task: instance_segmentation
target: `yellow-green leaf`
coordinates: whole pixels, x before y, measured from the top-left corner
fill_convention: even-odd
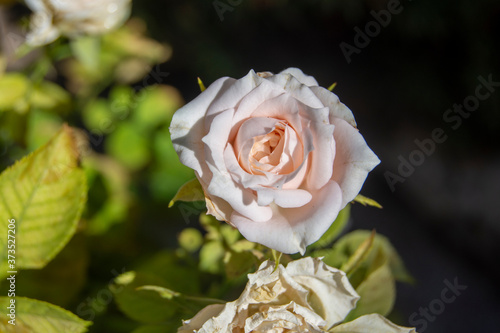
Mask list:
[[[30,87],[30,84],[27,78],[23,75],[19,73],[7,73],[0,77],[0,111],[6,111],[12,109],[20,113],[24,113],[28,108],[28,103],[26,97]]]
[[[358,247],[346,263],[342,265],[341,270],[345,272],[348,275],[355,271],[359,266],[366,258],[372,247],[373,243],[376,234],[374,230],[370,236],[365,239]]]
[[[229,279],[236,279],[249,272],[250,269],[254,266],[258,266],[258,261],[251,251],[245,251],[239,252],[233,251],[229,251],[225,253],[224,263],[225,273]]]
[[[8,270],[27,268],[42,268],[64,247],[76,231],[77,225],[87,197],[85,174],[78,166],[78,154],[72,129],[65,125],[48,143],[22,159],[0,174],[0,236],[0,248],[7,249],[8,240],[8,230],[15,230],[15,235],[10,232],[15,238],[15,266]],[[0,251],[0,275],[6,273],[8,251]],[[14,220],[15,229],[8,229],[8,220]]]
[[[129,169],[135,171],[145,167],[149,162],[151,158],[151,152],[149,139],[131,122],[127,121],[119,124],[113,132],[108,137],[105,143],[105,149],[107,153],[115,158],[123,165]]]
[[[148,285],[144,285],[135,289],[139,291],[143,290],[154,291],[162,298],[169,300],[184,301],[184,300],[189,301],[193,303],[218,304],[225,304],[225,301],[217,299],[184,295],[178,292],[160,286]]]
[[[341,210],[335,220],[328,229],[319,240],[309,246],[308,249],[315,249],[322,248],[331,244],[342,232],[345,228],[349,220],[350,216],[350,203],[345,208]]]
[[[206,89],[206,88],[203,83],[201,79],[198,77],[197,79],[199,87],[200,87],[201,92],[205,91]]]
[[[359,194],[355,197],[354,201],[359,203],[365,206],[372,206],[378,208],[383,208],[379,203],[372,199],[364,196],[360,194]]]
[[[0,308],[4,309],[0,314],[0,332],[11,333],[23,332],[30,333],[80,333],[87,332],[87,327],[92,323],[82,319],[70,312],[66,310],[49,303],[23,297],[15,297],[15,303],[11,303],[13,299],[9,297],[0,297]],[[13,318],[8,316],[8,308],[11,304],[15,305],[15,325],[9,324],[9,322]]]
[[[366,314],[377,313],[386,316],[391,312],[395,302],[396,292],[395,281],[388,263],[386,263],[374,271],[356,288],[356,292],[360,295],[360,300],[358,301],[355,309],[351,311],[345,321],[349,321]]]
[[[175,304],[172,304],[165,299],[161,297],[156,293],[141,291],[137,290],[138,287],[146,285],[165,285],[164,280],[154,275],[135,272],[127,272],[115,278],[115,283],[109,287],[115,296],[115,300],[120,310],[129,317],[137,321],[144,323],[159,323],[163,322],[175,314],[176,310]]]
[[[69,93],[64,89],[60,86],[56,84],[49,81],[44,81],[37,85],[34,85],[30,95],[30,106],[34,108],[62,113],[71,110],[71,97]]]
[[[171,207],[178,201],[189,201],[187,202],[196,201],[204,201],[205,199],[204,193],[200,183],[196,178],[187,182],[183,185],[181,187],[176,194],[169,204],[169,207]]]
[[[386,237],[376,233],[371,246],[370,250],[360,257],[361,260],[356,260],[357,263],[355,269],[350,269],[350,274],[349,278],[352,285],[356,287],[370,275],[374,271],[386,263],[388,263],[394,277],[398,281],[412,283],[413,279],[406,269],[402,259]],[[353,261],[356,256],[356,252],[363,248],[363,244],[371,236],[372,232],[367,230],[356,230],[344,236],[337,241],[331,249],[318,251],[314,252],[314,256],[324,256],[323,261],[331,266],[339,268],[345,266],[348,261]]]

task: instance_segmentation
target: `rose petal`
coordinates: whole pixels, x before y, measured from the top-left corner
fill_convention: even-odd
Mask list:
[[[299,101],[308,106],[314,108],[321,108],[325,106],[321,101],[313,92],[309,86],[303,84],[290,73],[284,73],[282,74],[278,74],[265,79],[268,80],[279,86],[281,88],[287,91],[287,95],[288,94],[292,96]]]
[[[311,201],[312,197],[311,193],[305,190],[299,189],[284,189],[280,190],[274,189],[262,188],[257,191],[258,204],[261,206],[265,206],[269,205],[274,202],[277,205],[283,208],[292,208],[301,207],[305,205]]]
[[[251,173],[249,162],[250,152],[253,146],[255,137],[264,135],[270,132],[279,120],[273,118],[263,117],[258,117],[256,118],[250,118],[243,122],[238,131],[234,143],[234,147],[237,158],[241,165],[247,172]]]
[[[286,73],[290,74],[294,77],[300,82],[308,86],[318,86],[318,84],[314,77],[304,74],[301,69],[296,68],[292,67],[284,70],[279,73],[280,74],[286,74]]]
[[[208,134],[200,140],[205,144],[205,159],[207,163],[215,169],[223,173],[226,169],[223,156],[225,148],[228,142],[229,134],[231,130],[230,124],[234,114],[234,109],[228,109],[219,113],[214,116],[209,129]]]
[[[273,214],[271,219],[265,223],[259,223],[251,220],[235,212],[231,217],[233,224],[237,227],[244,237],[251,241],[257,242],[264,245],[284,253],[294,253],[299,252],[303,254],[307,245],[311,244],[319,239],[335,219],[338,214],[342,200],[342,193],[339,186],[336,182],[330,181],[322,188],[312,193],[312,200],[307,204],[299,208],[290,208],[284,209],[273,205]]]
[[[191,333],[196,330],[199,330],[210,318],[218,316],[221,313],[225,306],[224,304],[214,304],[206,307],[197,313],[194,317],[189,320],[183,321],[183,326],[178,329],[177,333]]]
[[[208,167],[203,167],[205,159],[204,146],[202,139],[205,134],[204,121],[205,114],[208,107],[217,95],[228,88],[228,86],[236,80],[229,78],[221,78],[209,86],[205,91],[183,107],[176,111],[172,119],[170,127],[171,137],[174,147],[178,154],[181,162],[185,165],[195,170],[201,178],[204,178],[204,171]]]
[[[224,309],[216,317],[212,317],[205,322],[202,327],[197,333],[232,333],[232,324],[236,317],[237,313],[237,308],[235,302],[225,303]]]
[[[378,314],[368,314],[360,317],[350,322],[339,325],[333,328],[330,332],[337,333],[346,333],[351,332],[356,333],[360,332],[381,333],[416,333],[416,329],[412,328],[399,326],[391,322],[382,316]]]
[[[342,190],[342,208],[356,197],[360,190],[369,172],[381,162],[378,158],[368,146],[362,136],[357,129],[353,128],[349,123],[339,118],[334,118],[334,122],[335,128],[334,133],[334,137],[336,144],[336,154],[333,169],[333,175],[332,179],[336,181],[340,186]]]
[[[249,93],[263,81],[264,79],[260,77],[251,69],[246,76],[238,80],[233,80],[230,85],[227,86],[227,89],[221,90],[217,95],[212,98],[212,102],[206,112],[207,116],[206,122],[210,122],[212,117],[220,112],[224,111],[231,108],[235,108],[245,95]],[[206,93],[203,91],[202,95]]]
[[[314,150],[310,154],[310,163],[307,178],[308,183],[307,188],[318,189],[322,187],[331,179],[333,171],[333,163],[335,156],[334,126],[329,123],[328,114],[328,108],[312,109],[302,105],[301,113],[302,117],[309,120],[308,127],[313,139]]]
[[[322,260],[316,258],[306,257],[299,260],[290,262],[286,268],[291,277],[310,291],[309,301],[313,306],[316,312],[322,316],[326,321],[326,327],[327,329],[340,322],[342,322],[347,315],[355,306],[360,297],[351,285],[345,273],[335,268],[326,265]]]
[[[261,104],[255,109],[251,115],[253,118],[262,117],[266,117],[285,121],[291,126],[298,132],[302,132],[302,123],[301,118],[299,114],[299,102],[292,95],[288,94],[282,94],[267,100]]]
[[[260,188],[260,186],[272,186],[283,177],[279,175],[265,173],[262,175],[255,175],[250,173],[245,170],[242,166],[236,159],[236,154],[232,145],[228,144],[224,153],[225,164],[227,169],[231,175],[234,181],[246,188],[252,189],[256,188]]]
[[[330,112],[330,122],[333,123],[333,118],[340,118],[346,121],[354,127],[357,127],[352,111],[339,100],[338,96],[333,93],[327,89],[320,87],[311,87],[311,89],[316,96],[320,99],[324,106],[329,108]]]
[[[258,312],[245,320],[245,333],[256,332],[281,332],[290,330],[292,332],[301,332],[320,333],[324,332],[319,327],[324,326],[324,320],[314,312],[307,308],[299,305],[294,302],[290,302],[289,304],[271,307],[264,312]]]
[[[256,197],[252,192],[246,190],[240,185],[236,184],[229,175],[227,171],[223,173],[209,165],[213,175],[212,179],[208,187],[207,191],[209,195],[218,197],[226,201],[234,210],[233,215],[237,212],[243,216],[257,222],[264,222],[269,220],[272,216],[272,209],[269,207],[262,207],[257,204]],[[230,219],[233,224],[235,222]]]
[[[292,278],[283,265],[279,264],[276,270],[274,262],[267,260],[261,264],[257,272],[248,275],[248,282],[246,287],[239,300],[239,307],[245,307],[245,304],[268,303],[273,302],[280,298],[283,294],[288,303],[291,294],[296,303],[304,305],[307,305],[308,290],[306,289]],[[288,296],[284,294],[288,292]]]
[[[267,101],[285,93],[285,90],[279,87],[271,82],[267,80],[262,80],[257,87],[250,92],[241,99],[236,108],[236,112],[232,124],[233,129],[235,134],[239,127],[242,122],[251,117],[254,111],[263,103]],[[230,140],[233,140],[234,135],[230,137]]]

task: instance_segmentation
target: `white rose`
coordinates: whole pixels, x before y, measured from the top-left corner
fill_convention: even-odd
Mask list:
[[[290,68],[278,74],[249,72],[244,78],[237,80],[225,77],[216,81],[196,98],[175,113],[170,128],[172,141],[182,163],[193,169],[205,192],[208,213],[235,226],[248,239],[285,253],[304,253],[306,246],[318,240],[336,218],[340,210],[357,196],[368,174],[380,161],[370,149],[357,129],[353,114],[333,93],[319,86],[315,79],[302,73],[299,69]]]
[[[241,296],[236,301],[224,304],[210,305],[202,310],[192,319],[184,322],[178,333],[195,333],[274,332],[336,332],[405,333],[416,332],[412,329],[398,326],[377,314],[362,316],[349,323],[341,323],[347,315],[354,307],[359,297],[349,282],[344,272],[326,265],[321,260],[316,258],[307,257],[289,263],[286,268],[280,264],[275,272],[273,262],[267,261],[262,264],[256,273],[249,275],[249,281]]]
[[[129,17],[131,8],[131,0],[26,0],[26,4],[34,12],[30,22],[30,31],[27,36],[27,44],[34,46],[38,46],[47,44],[57,39],[60,35],[73,36],[84,34],[101,34],[109,31],[119,26]]]

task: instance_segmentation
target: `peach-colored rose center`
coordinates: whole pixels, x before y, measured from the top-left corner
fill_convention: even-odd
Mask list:
[[[248,154],[249,170],[252,174],[263,174],[267,172],[277,174],[287,174],[294,171],[296,163],[302,161],[294,161],[294,158],[302,159],[302,146],[294,129],[288,125],[286,121],[281,120],[276,122],[272,130],[266,134],[253,137],[253,144]]]

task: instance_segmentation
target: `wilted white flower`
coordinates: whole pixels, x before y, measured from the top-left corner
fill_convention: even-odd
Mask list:
[[[48,44],[55,40],[61,35],[65,35],[71,37],[84,34],[100,34],[105,33],[119,26],[129,17],[131,8],[131,0],[26,0],[26,4],[34,12],[30,22],[30,31],[27,36],[27,44],[34,46],[38,46]]]
[[[239,298],[233,302],[208,306],[202,310],[193,318],[184,322],[178,333],[195,333],[276,332],[303,332],[320,333],[328,331],[333,332],[408,333],[415,332],[414,329],[397,326],[378,314],[366,315],[348,323],[342,324],[343,320],[354,307],[359,297],[349,282],[344,272],[329,266],[317,258],[306,257],[289,263],[286,268],[280,264],[274,272],[274,263],[270,261],[264,262],[255,274],[249,274],[249,281],[245,289]]]

